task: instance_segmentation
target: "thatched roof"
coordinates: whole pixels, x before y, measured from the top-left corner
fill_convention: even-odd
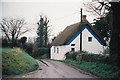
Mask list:
[[[63,32],[62,32],[56,37],[52,43],[53,47],[54,46],[66,45],[66,43],[67,43],[69,39],[71,39],[72,36],[74,36],[74,34],[78,32],[78,30],[79,32],[82,27],[80,22],[79,22],[77,23],[76,23],[66,27]],[[103,43],[105,45],[106,45],[104,39],[103,41],[103,37],[102,39],[101,37],[98,32],[98,31],[95,30],[92,26],[86,19],[85,17],[86,17],[85,15],[82,21],[82,25],[86,24],[90,27],[92,31],[96,33],[96,34]]]

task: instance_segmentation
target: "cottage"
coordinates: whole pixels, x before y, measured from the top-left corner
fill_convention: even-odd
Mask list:
[[[87,20],[86,17],[86,15],[83,15],[82,24],[80,23],[76,23],[69,26],[67,26],[67,28],[56,37],[52,43],[51,52],[50,54],[51,58],[51,59],[64,60],[66,58],[65,54],[70,51],[79,51],[81,48],[83,52],[84,51],[89,51],[87,52],[98,54],[103,51],[104,46],[106,45],[104,41],[100,36],[98,33],[91,25]]]

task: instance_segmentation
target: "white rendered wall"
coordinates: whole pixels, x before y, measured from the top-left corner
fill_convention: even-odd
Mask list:
[[[64,60],[66,58],[65,54],[70,51],[70,50],[69,46],[65,45],[66,46],[52,46],[51,49],[51,59]],[[58,52],[57,50],[58,48]],[[55,49],[55,50],[54,51],[54,49]]]
[[[103,51],[103,45],[101,45],[93,35],[85,28],[82,33],[82,44],[83,42],[82,47],[84,51],[89,51],[87,52],[98,54]],[[92,42],[88,42],[88,37],[92,37]]]
[[[91,53],[100,54],[98,53],[103,52],[103,45],[101,45],[93,35],[89,32],[87,28],[85,28],[82,32],[82,49],[83,51],[87,51]],[[71,49],[73,46],[71,46],[71,44],[75,44],[74,49],[75,47],[75,51],[81,50],[80,49],[80,35],[79,35],[70,43],[69,47],[70,46]],[[92,37],[92,42],[88,42],[88,37]]]
[[[75,48],[75,51],[79,51],[80,49],[80,35],[79,35],[68,45],[72,48]],[[75,44],[75,46],[71,46],[71,44]]]

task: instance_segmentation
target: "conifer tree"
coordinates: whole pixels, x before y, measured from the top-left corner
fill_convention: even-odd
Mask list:
[[[48,17],[40,16],[40,19],[38,23],[36,24],[38,24],[37,35],[38,35],[37,40],[37,46],[38,48],[43,47],[47,47],[48,43],[48,29],[49,25],[48,27],[49,20],[46,18]]]

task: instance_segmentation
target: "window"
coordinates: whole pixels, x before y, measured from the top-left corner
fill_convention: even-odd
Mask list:
[[[57,48],[57,53],[59,53],[59,48]]]
[[[71,48],[71,51],[75,51],[75,48]]]
[[[75,46],[75,44],[71,44],[71,46]]]
[[[92,42],[92,37],[88,37],[88,42]]]
[[[54,48],[54,54],[56,51],[54,46]]]

